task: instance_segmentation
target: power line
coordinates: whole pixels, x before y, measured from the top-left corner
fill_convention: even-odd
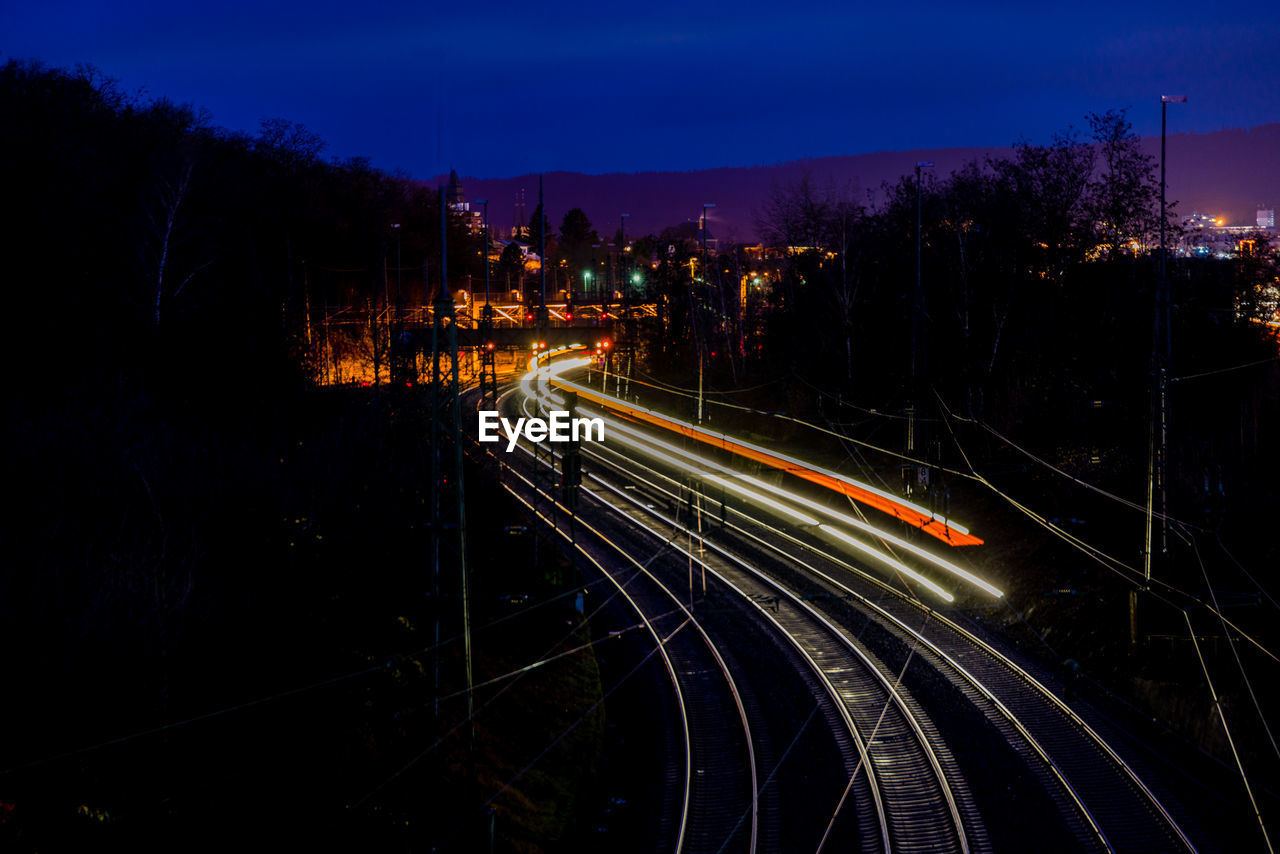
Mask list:
[[[1219,616],[1227,642],[1260,720],[1277,758],[1280,758],[1280,750],[1272,733],[1265,714],[1262,709],[1238,651],[1225,622],[1221,617],[1221,612],[1215,591],[1209,579],[1206,567],[1193,536],[1190,543],[1211,598]]]
[[[1268,358],[1234,366],[1192,374],[1180,377],[1171,378],[1168,382],[1175,383],[1215,375],[1231,372],[1259,365],[1280,361],[1280,357],[1270,357]]]
[[[998,488],[974,469],[958,440],[950,423],[949,417],[954,417],[938,394],[938,400],[944,414],[944,421],[959,452],[978,480],[1000,497],[1044,527],[1132,585],[1138,590],[1153,596],[1158,600],[1177,610],[1185,609],[1155,591],[1149,585],[1156,585],[1212,612],[1234,629],[1245,639],[1273,660],[1280,662],[1280,657],[1227,618],[1216,608],[1199,597],[1162,579],[1156,578],[1146,579],[1140,571],[1059,527]],[[1139,578],[1130,580],[1122,570],[1126,570]]]
[[[1188,613],[1184,609],[1183,613],[1197,657],[1209,688],[1213,705],[1217,712],[1237,767],[1239,771],[1255,816],[1259,824],[1268,852],[1274,851],[1248,778],[1238,753],[1223,709],[1199,646],[1197,638]]]

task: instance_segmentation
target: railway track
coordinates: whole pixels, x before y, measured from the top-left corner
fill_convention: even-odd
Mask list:
[[[982,851],[1023,849],[1135,852],[1197,851],[1184,814],[1167,806],[1106,737],[1109,722],[1076,709],[1030,664],[1016,660],[976,627],[910,597],[803,532],[760,520],[758,510],[743,502],[726,502],[727,517],[714,531],[694,532],[694,520],[678,518],[692,484],[604,445],[583,451],[592,460],[578,519],[612,520],[615,555],[646,554],[636,535],[644,534],[651,552],[657,542],[681,558],[659,561],[647,573],[652,599],[640,607],[659,620],[653,627],[655,638],[674,619],[691,621],[703,652],[676,653],[668,667],[687,670],[682,690],[713,694],[714,690],[689,678],[713,672],[705,656],[711,654],[720,681],[727,685],[767,682],[770,676],[750,675],[755,662],[743,665],[741,632],[746,624],[765,628],[789,648],[795,666],[808,671],[808,685],[816,696],[824,692],[831,708],[824,709],[824,720],[848,774],[817,843],[818,850]],[[742,848],[741,815],[728,837],[713,797],[709,809],[693,810],[696,766],[719,770],[734,748],[709,736],[690,736],[689,815],[696,825],[716,829],[702,836],[687,833],[676,850],[805,850],[795,837],[780,837],[766,807],[770,777],[761,767],[753,784],[751,848]],[[767,728],[768,704],[732,689],[739,752]],[[688,577],[690,607],[678,592],[684,582],[679,564],[697,565],[709,578],[707,593],[695,598],[692,574]],[[727,721],[727,703],[707,700],[705,716],[689,732],[714,729],[714,721]],[[988,773],[992,768],[1014,769],[1008,785],[1027,789],[1006,801]],[[1030,828],[1020,837],[999,830],[1011,805],[1030,812],[1015,817]],[[720,612],[751,611],[754,621],[703,613],[707,602],[721,602]],[[539,464],[532,455],[524,463],[530,475]],[[1035,809],[1046,814],[1043,826],[1036,825]],[[705,755],[694,742],[707,737]]]
[[[757,768],[749,721],[732,674],[695,615],[651,573],[648,563],[641,562],[599,529],[579,526],[570,539],[571,545],[610,585],[641,619],[668,674],[680,722],[680,771],[669,788],[675,793],[660,819],[660,850],[693,854],[722,851],[755,853],[757,846]],[[534,480],[516,474],[508,476],[507,489],[561,533],[568,532],[569,518],[545,501],[539,510]],[[650,549],[661,558],[661,542]]]
[[[748,603],[794,647],[798,655],[839,703],[838,707],[858,750],[859,760],[828,824],[833,831],[840,821],[855,820],[860,826],[859,837],[867,850],[940,852],[969,850],[966,829],[956,800],[968,801],[959,776],[944,772],[942,762],[898,689],[898,677],[860,648],[853,637],[794,594],[745,561],[713,547],[698,554],[688,550],[685,555],[704,568],[741,601]],[[629,517],[655,537],[662,535],[655,523],[681,528],[680,522],[642,506],[644,502],[597,477],[590,492],[596,500]],[[967,809],[971,821],[977,822],[976,810]],[[957,800],[956,785],[962,790]]]
[[[944,772],[941,759],[918,721],[919,714],[897,690],[897,676],[859,648],[850,636],[797,597],[742,560],[715,554],[698,554],[665,538],[668,545],[711,574],[713,584],[733,593],[734,602],[754,608],[758,617],[791,646],[794,657],[809,669],[828,697],[844,726],[833,734],[845,754],[852,745],[856,757],[846,779],[833,794],[833,806],[817,845],[831,839],[856,839],[861,849],[871,851],[969,851],[966,829],[953,789],[964,785],[954,768]],[[665,539],[656,523],[680,532],[682,526],[651,511],[642,501],[596,480],[599,487],[586,493],[613,515],[627,518],[632,527],[649,533],[651,548]],[[970,825],[979,821],[966,792],[960,796]],[[677,580],[667,567],[666,604],[680,601],[669,585]],[[693,612],[680,603],[686,619],[693,619]]]
[[[1186,816],[1169,808],[1100,732],[1105,726],[1076,711],[1028,665],[1015,660],[972,629],[914,599],[819,546],[756,521],[751,514],[734,509],[733,516],[742,520],[715,534],[733,549],[729,554],[749,554],[780,583],[807,596],[835,623],[859,627],[860,632],[883,635],[878,646],[898,645],[897,658],[909,650],[950,683],[999,732],[1057,804],[1072,839],[1072,849],[1126,852],[1196,851],[1200,846],[1183,828]],[[669,501],[680,501],[684,483],[648,468],[648,476],[667,479],[664,485],[642,476],[647,488]],[[636,478],[638,474],[607,452],[594,454],[597,462]]]

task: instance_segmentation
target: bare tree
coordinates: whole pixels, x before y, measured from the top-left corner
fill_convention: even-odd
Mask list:
[[[756,223],[760,236],[768,245],[789,247],[817,247],[823,245],[830,226],[833,205],[829,193],[820,195],[813,185],[811,175],[806,171],[795,184],[783,186],[775,185],[756,217]]]
[[[1132,251],[1131,245],[1136,243],[1139,250],[1158,226],[1158,182],[1154,175],[1155,158],[1139,149],[1140,141],[1127,120],[1124,111],[1109,110],[1102,114],[1091,113],[1087,116],[1102,168],[1088,186],[1088,209],[1098,246],[1098,255],[1112,257]]]
[[[157,204],[146,212],[150,239],[143,241],[143,265],[152,284],[151,308],[154,328],[160,328],[163,313],[169,304],[179,296],[196,276],[213,262],[207,260],[193,264],[175,287],[171,284],[176,275],[170,275],[179,242],[179,220],[183,204],[190,189],[194,163],[186,162],[181,167],[176,180],[165,179],[160,182]]]

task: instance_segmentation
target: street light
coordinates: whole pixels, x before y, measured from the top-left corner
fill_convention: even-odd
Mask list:
[[[629,213],[622,213],[620,217],[619,242],[620,247],[619,266],[619,280],[625,283],[626,279],[626,263],[621,253],[625,252],[626,243],[625,238],[625,219],[629,217]]]
[[[1167,377],[1171,361],[1171,302],[1170,285],[1167,275],[1167,257],[1166,234],[1167,222],[1166,187],[1166,158],[1167,106],[1171,103],[1186,103],[1187,95],[1161,95],[1161,148],[1160,171],[1161,203],[1160,234],[1160,253],[1155,312],[1155,334],[1153,338],[1153,362],[1156,374],[1156,424],[1152,424],[1152,433],[1158,432],[1158,443],[1153,435],[1149,459],[1144,568],[1144,579],[1150,583],[1152,556],[1152,535],[1155,495],[1158,489],[1161,515],[1160,550],[1162,554],[1167,554],[1167,428],[1168,424]]]
[[[1171,103],[1185,103],[1187,99],[1186,95],[1163,95],[1161,99],[1162,126],[1161,131],[1161,228],[1160,237],[1161,245],[1160,268],[1159,272],[1162,285],[1167,283],[1166,270],[1166,153],[1167,105]]]
[[[590,279],[590,272],[594,271],[596,260],[596,250],[600,248],[600,244],[592,244],[591,265],[587,272],[583,274],[585,279]],[[584,290],[586,290],[586,286],[584,283]]]

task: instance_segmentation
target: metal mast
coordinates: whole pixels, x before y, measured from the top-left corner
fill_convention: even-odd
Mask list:
[[[473,683],[469,604],[469,583],[466,559],[465,504],[462,453],[461,410],[456,315],[447,277],[447,211],[444,188],[440,187],[441,244],[441,290],[433,305],[430,476],[431,546],[433,602],[435,609],[435,711],[438,717],[440,692],[439,655],[442,615],[442,545],[451,542],[456,550],[463,629],[468,721],[473,713],[472,687]]]

